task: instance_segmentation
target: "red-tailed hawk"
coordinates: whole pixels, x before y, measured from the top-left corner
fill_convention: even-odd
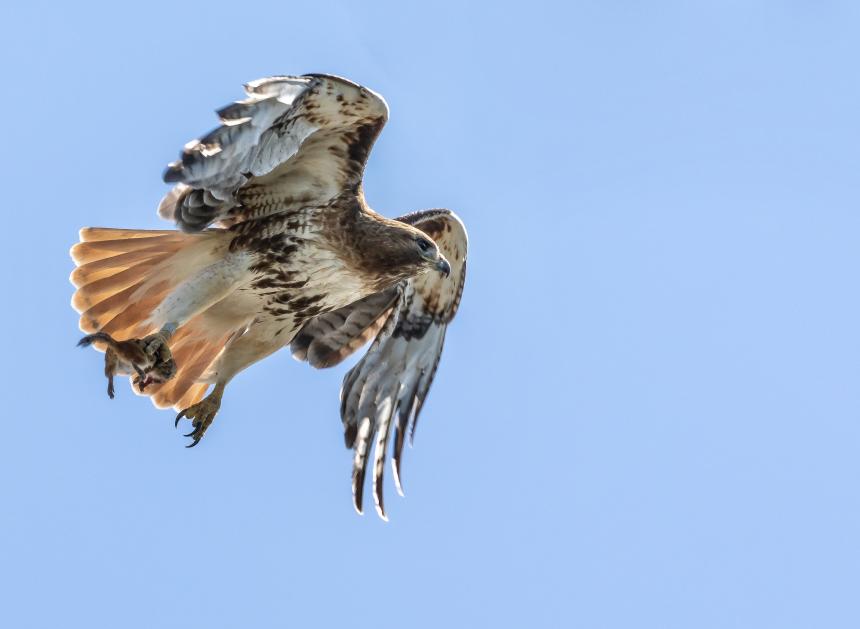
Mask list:
[[[217,111],[222,125],[200,139],[186,145],[179,160],[169,165],[163,179],[176,185],[160,203],[158,214],[175,222],[181,231],[84,228],[71,254],[77,266],[70,278],[77,288],[71,304],[81,315],[80,328],[89,335],[81,341],[106,350],[106,373],[132,375],[133,390],[151,397],[157,408],[173,407],[192,422],[191,446],[198,444],[217,412],[227,383],[244,368],[289,344],[295,357],[319,368],[335,365],[372,339],[366,355],[346,374],[340,394],[346,445],[354,450],[353,489],[355,508],[361,513],[365,472],[373,443],[373,493],[378,513],[385,518],[382,490],[383,468],[393,426],[393,476],[400,492],[400,469],[406,432],[411,436],[439,362],[447,326],[458,308],[466,274],[467,235],[458,216],[445,209],[424,210],[391,220],[374,213],[363,198],[362,176],[370,150],[388,117],[388,107],[380,95],[344,79],[325,75],[262,78],[246,85],[247,98]]]

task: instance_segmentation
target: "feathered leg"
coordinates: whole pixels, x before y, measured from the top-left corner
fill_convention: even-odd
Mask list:
[[[296,328],[285,321],[267,321],[253,324],[245,333],[234,338],[228,343],[209,376],[215,385],[211,393],[201,401],[179,412],[175,421],[175,426],[184,417],[192,420],[193,431],[185,435],[193,440],[186,448],[197,445],[212,422],[220,407],[225,388],[235,375],[249,366],[273,353],[291,341]]]

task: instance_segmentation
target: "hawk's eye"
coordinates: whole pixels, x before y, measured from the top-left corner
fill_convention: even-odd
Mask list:
[[[427,240],[423,238],[418,238],[417,241],[418,247],[423,251],[421,252],[426,252],[431,251],[432,247],[431,243]]]

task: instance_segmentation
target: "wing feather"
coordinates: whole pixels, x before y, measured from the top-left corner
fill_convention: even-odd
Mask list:
[[[296,77],[273,77],[257,80],[246,85],[247,97],[217,111],[221,124],[206,135],[185,145],[179,159],[168,166],[164,174],[165,182],[178,184],[163,198],[158,215],[176,222],[184,231],[199,231],[215,223],[227,225],[306,207],[319,207],[346,191],[358,192],[369,152],[388,116],[388,108],[382,97],[368,89],[342,78],[326,75],[307,75]]]
[[[346,446],[354,448],[353,489],[355,508],[362,512],[363,489],[370,443],[375,441],[373,480],[374,501],[379,515],[386,519],[382,490],[383,469],[392,423],[394,427],[393,475],[398,492],[403,494],[401,470],[405,435],[414,436],[415,426],[437,370],[448,325],[457,311],[465,282],[467,238],[464,226],[457,216],[446,210],[431,210],[398,218],[421,229],[435,240],[453,268],[448,278],[433,271],[397,286],[397,302],[384,308],[378,303],[375,311],[360,302],[348,307],[363,311],[365,316],[377,311],[378,333],[364,357],[345,375],[341,391],[341,418],[344,425]],[[318,325],[305,327],[297,338],[307,335],[301,342],[302,347],[312,347],[317,335],[330,341],[341,336],[337,325],[332,329]],[[357,346],[348,341],[339,347],[329,347],[328,351],[341,360]],[[350,316],[343,311],[339,316],[326,320],[327,325],[347,320]],[[343,339],[358,339],[344,331]]]
[[[398,296],[397,287],[386,291],[371,295],[348,306],[317,317],[306,323],[291,343],[291,352],[296,360],[307,360],[313,367],[320,368],[335,366],[376,335],[380,330]]]

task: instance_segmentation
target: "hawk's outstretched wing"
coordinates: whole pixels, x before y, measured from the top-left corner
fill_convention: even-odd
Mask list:
[[[214,223],[233,224],[309,207],[320,207],[344,192],[358,193],[369,152],[388,117],[388,108],[383,98],[370,90],[342,78],[326,75],[306,75],[297,77],[271,77],[251,82],[245,86],[247,97],[217,111],[221,125],[203,137],[186,145],[179,160],[170,164],[164,174],[164,181],[178,184],[163,198],[158,213],[185,231],[199,231]]]
[[[351,305],[308,321],[291,344],[294,357],[318,367],[327,367],[338,363],[371,338],[376,336],[365,356],[345,376],[341,392],[341,416],[344,424],[346,446],[354,449],[353,482],[354,503],[357,511],[362,512],[363,488],[370,445],[375,442],[373,475],[374,499],[378,513],[385,519],[382,485],[383,470],[391,427],[395,423],[393,470],[398,492],[402,494],[401,467],[404,441],[408,430],[412,441],[419,414],[433,380],[443,347],[447,325],[453,319],[459,304],[465,280],[467,247],[467,235],[461,220],[449,210],[427,210],[396,219],[421,229],[435,241],[451,265],[451,273],[447,278],[434,271],[404,282],[393,289],[367,297]]]

